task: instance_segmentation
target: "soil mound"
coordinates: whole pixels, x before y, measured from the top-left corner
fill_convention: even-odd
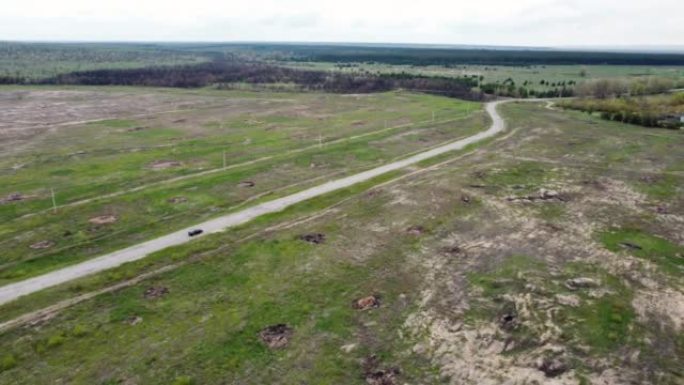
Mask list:
[[[265,343],[269,348],[274,349],[285,347],[288,343],[293,333],[293,329],[285,324],[278,324],[270,326],[263,329],[259,332],[259,336],[263,343]]]

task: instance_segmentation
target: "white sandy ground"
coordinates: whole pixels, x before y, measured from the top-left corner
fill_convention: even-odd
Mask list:
[[[117,267],[123,264],[141,259],[152,253],[174,246],[181,245],[195,238],[188,238],[187,231],[200,227],[207,234],[219,232],[231,227],[239,226],[262,215],[281,211],[294,204],[366,181],[382,175],[452,151],[460,150],[471,144],[493,136],[504,130],[506,124],[495,109],[502,101],[486,103],[486,110],[492,119],[491,128],[477,134],[409,157],[395,162],[347,177],[325,183],[282,198],[267,202],[227,215],[210,220],[136,245],[39,276],[0,287],[0,305],[13,301],[20,297],[79,278]]]

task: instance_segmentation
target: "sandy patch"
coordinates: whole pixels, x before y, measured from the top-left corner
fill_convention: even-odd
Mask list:
[[[636,294],[632,302],[634,308],[642,322],[646,322],[651,318],[662,324],[672,326],[677,332],[681,331],[684,324],[684,294],[669,288],[659,291],[641,291]]]
[[[176,167],[178,167],[182,165],[182,163],[177,161],[161,160],[157,160],[147,165],[147,168],[154,170],[161,170]]]
[[[112,215],[101,215],[103,216],[99,216],[88,219],[90,223],[98,225],[108,224],[115,223],[118,219],[116,216]]]

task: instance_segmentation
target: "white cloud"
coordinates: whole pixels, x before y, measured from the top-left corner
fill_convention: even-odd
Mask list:
[[[149,40],[274,41],[397,42],[420,43],[532,45],[556,46],[565,45],[652,45],[684,44],[684,2],[680,0],[657,0],[657,4],[633,0],[484,0],[477,1],[431,0],[291,0],[287,1],[265,0],[236,1],[232,0],[59,0],[8,1],[0,9],[0,40]]]

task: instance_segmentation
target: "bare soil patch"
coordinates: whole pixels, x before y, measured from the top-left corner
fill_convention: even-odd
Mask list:
[[[406,231],[407,234],[416,236],[421,235],[426,232],[426,230],[423,226],[417,225],[416,225],[408,228]]]
[[[263,329],[259,333],[259,337],[263,343],[267,345],[270,349],[276,349],[285,347],[288,343],[290,339],[293,334],[293,329],[285,324],[277,324],[275,325],[269,326]]]
[[[538,364],[538,369],[543,372],[544,372],[545,376],[551,378],[556,377],[564,373],[568,370],[568,366],[562,359],[558,358],[546,358],[541,360]]]
[[[44,240],[31,244],[29,247],[32,249],[46,249],[54,246],[56,244],[52,241],[48,240]]]
[[[115,223],[118,219],[115,215],[102,215],[100,216],[94,217],[89,219],[90,223],[98,225],[109,224]]]
[[[147,288],[143,294],[143,295],[145,299],[157,299],[162,297],[169,293],[169,289],[167,287],[159,286],[157,287],[151,287]]]
[[[363,376],[367,384],[372,385],[394,385],[398,383],[398,378],[400,371],[398,367],[381,368],[379,360],[375,354],[364,359],[362,364],[363,372]]]
[[[148,166],[147,167],[154,170],[161,170],[176,167],[178,167],[182,165],[182,163],[177,161],[163,160],[158,160],[148,164]]]
[[[32,196],[27,196],[22,194],[18,192],[14,193],[12,193],[3,198],[0,198],[0,204],[2,204],[21,201],[29,198]]]
[[[307,234],[299,235],[299,239],[306,242],[314,244],[321,244],[325,242],[325,235],[321,233],[311,233]]]
[[[600,286],[600,282],[594,279],[585,277],[580,277],[576,278],[569,279],[565,282],[565,286],[570,290],[577,290],[583,288],[594,288]]]
[[[541,200],[542,201],[547,201],[554,200],[564,202],[570,201],[569,195],[560,193],[554,190],[549,190],[542,188],[536,195],[518,196],[513,196],[507,197],[507,201],[527,201],[532,202]]]
[[[182,196],[177,196],[179,197],[173,197],[167,200],[167,202],[174,204],[178,204],[187,202],[187,198]]]
[[[357,299],[352,302],[352,308],[359,310],[366,310],[380,307],[380,297],[376,295],[371,295]]]
[[[123,321],[127,324],[132,325],[136,325],[143,322],[143,318],[139,316],[132,316]]]
[[[255,182],[247,180],[248,181],[242,181],[237,185],[240,187],[250,188],[255,186]]]

